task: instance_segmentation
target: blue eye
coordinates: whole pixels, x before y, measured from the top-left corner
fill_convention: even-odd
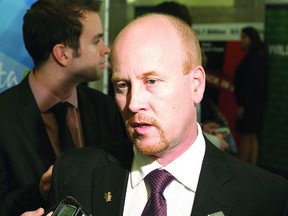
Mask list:
[[[127,84],[123,82],[121,83],[120,83],[116,85],[117,87],[118,88],[122,88],[120,89],[125,88],[127,87]]]
[[[114,86],[116,92],[121,92],[126,91],[127,87],[128,89],[128,84],[125,82],[117,82],[119,83],[115,83]]]
[[[148,83],[146,84],[152,85],[156,83],[157,81],[158,80],[150,79],[146,81]]]

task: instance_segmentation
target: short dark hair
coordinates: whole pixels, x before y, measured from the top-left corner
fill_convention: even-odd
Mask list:
[[[157,5],[153,8],[151,12],[167,14],[172,15],[181,19],[185,22],[190,26],[192,25],[192,17],[186,5],[180,3],[174,2],[166,2],[166,1]]]
[[[85,11],[90,11],[99,12],[102,1],[96,0],[37,0],[27,11],[23,18],[23,27],[22,25],[24,44],[29,54],[32,58],[35,65],[36,66],[47,60],[54,46],[59,43],[62,43],[69,46],[74,50],[76,55],[78,55],[79,43],[79,38],[82,32],[82,25],[80,21],[85,15]]]

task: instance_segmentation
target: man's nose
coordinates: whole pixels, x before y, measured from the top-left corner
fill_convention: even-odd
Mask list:
[[[130,94],[128,107],[131,112],[135,113],[141,111],[139,110],[143,110],[147,109],[147,101],[146,103],[147,97],[145,93],[145,90],[140,86],[132,88]]]
[[[110,49],[103,41],[103,45],[101,49],[101,53],[102,55],[106,55],[110,53]]]

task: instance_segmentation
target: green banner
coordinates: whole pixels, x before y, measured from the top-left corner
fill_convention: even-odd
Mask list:
[[[288,4],[266,4],[265,21],[265,28],[266,60],[266,66],[268,77],[268,92],[266,109],[264,117],[259,149],[259,158],[258,163],[265,167],[286,172],[288,171]]]

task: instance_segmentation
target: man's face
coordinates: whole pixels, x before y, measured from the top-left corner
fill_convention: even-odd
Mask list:
[[[86,12],[85,18],[81,20],[83,27],[83,31],[80,37],[79,42],[79,56],[73,58],[73,64],[71,68],[76,79],[79,79],[86,82],[90,81],[94,81],[100,79],[103,74],[106,64],[105,59],[105,55],[109,54],[109,49],[104,43],[102,38],[103,36],[103,31],[100,17],[98,13],[94,12]]]
[[[113,47],[114,56],[113,65],[113,75],[112,80],[115,86],[115,97],[127,129],[130,139],[141,153],[145,155],[154,155],[161,156],[167,153],[176,146],[184,142],[193,130],[196,135],[195,126],[196,122],[195,107],[193,97],[193,84],[192,73],[185,75],[183,73],[183,60],[185,57],[184,51],[180,46],[180,41],[176,33],[171,33],[167,29],[160,30],[163,34],[156,34],[148,27],[143,29],[150,29],[139,34],[138,29],[134,31],[126,31],[120,38]],[[166,33],[171,34],[167,38]],[[155,26],[156,29],[160,26]]]

